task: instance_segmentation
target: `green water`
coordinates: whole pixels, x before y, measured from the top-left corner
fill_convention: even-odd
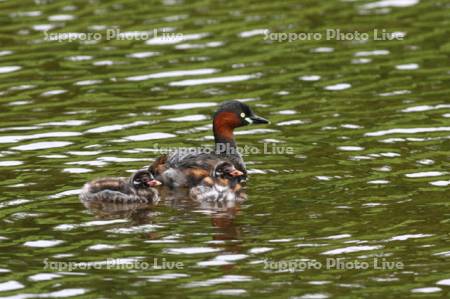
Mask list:
[[[450,263],[449,222],[450,42],[450,2],[421,0],[371,1],[159,1],[25,1],[1,0],[0,5],[0,179],[0,297],[17,298],[58,297],[111,298],[223,298],[229,296],[255,298],[449,298]],[[292,154],[252,153],[244,156],[251,175],[246,188],[248,200],[240,206],[228,207],[198,205],[185,199],[165,197],[157,205],[131,209],[88,209],[79,202],[77,194],[85,181],[101,176],[124,176],[146,165],[159,155],[158,148],[211,146],[210,117],[218,102],[243,98],[257,113],[271,120],[271,124],[239,129],[238,144],[263,149],[264,143],[294,150]],[[288,42],[268,39],[265,29],[273,33],[324,33],[329,29],[370,34],[367,41],[313,39]],[[100,33],[100,40],[46,41],[44,31],[51,33]],[[149,40],[106,40],[106,30],[114,28],[127,32],[149,33]],[[374,40],[373,29],[403,33],[403,40]],[[177,40],[153,39],[154,30],[185,34]],[[178,269],[142,269],[154,263],[179,263]],[[329,261],[347,263],[345,269],[325,264]],[[374,266],[375,257],[395,267]],[[367,263],[366,269],[348,269],[358,263]],[[135,268],[111,267],[120,261]],[[62,265],[75,265],[76,269],[61,269]],[[304,269],[304,265],[322,266]]]

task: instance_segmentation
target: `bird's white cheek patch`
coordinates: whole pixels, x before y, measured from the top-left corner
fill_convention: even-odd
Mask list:
[[[253,122],[253,120],[251,118],[247,117],[244,119],[250,124],[254,123]]]

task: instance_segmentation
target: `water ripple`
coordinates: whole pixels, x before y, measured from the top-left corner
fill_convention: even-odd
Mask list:
[[[167,37],[163,36],[159,37],[155,37],[146,41],[145,44],[150,45],[168,45],[175,44],[186,41],[190,40],[194,40],[201,39],[209,35],[208,33],[200,33],[196,34],[188,34],[178,35]]]
[[[305,81],[317,81],[321,79],[321,76],[317,75],[306,75],[299,77],[300,80]]]
[[[48,19],[50,21],[70,21],[75,19],[75,16],[71,15],[51,15],[53,16],[49,16]]]
[[[363,56],[363,57],[368,56],[372,56],[387,55],[391,53],[387,50],[373,50],[371,51],[360,51],[355,53],[354,56],[360,57]]]
[[[65,168],[61,171],[67,173],[75,173],[73,174],[80,173],[85,173],[92,172],[92,170],[91,169],[83,168]]]
[[[396,65],[395,68],[399,70],[415,70],[419,68],[419,65],[417,64],[404,64],[400,65]]]
[[[125,124],[118,124],[103,126],[90,129],[84,132],[87,133],[103,133],[108,132],[117,131],[129,128],[152,124],[151,123],[153,122],[147,121],[136,121],[131,123]]]
[[[19,66],[3,66],[1,67],[0,68],[0,74],[4,73],[8,73],[17,71],[21,69],[21,67]]]
[[[52,273],[37,273],[39,274],[32,275],[28,277],[28,280],[36,282],[41,281],[46,281],[51,280],[62,277],[61,275]]]
[[[74,289],[67,288],[69,289],[65,289],[48,293],[31,294],[27,293],[20,294],[8,297],[2,297],[5,299],[20,299],[39,298],[64,298],[83,295],[84,294],[88,292],[88,290],[87,289],[77,288],[72,288]]]
[[[411,173],[405,174],[406,177],[411,178],[417,178],[428,177],[432,177],[445,175],[448,173],[446,172],[433,171],[429,171],[427,172],[423,172]]]
[[[158,109],[163,110],[181,110],[199,108],[208,107],[212,107],[217,105],[217,103],[211,102],[204,102],[200,103],[187,103],[168,105],[163,105],[158,107]]]
[[[384,247],[380,245],[366,246],[363,245],[359,246],[353,246],[342,248],[331,250],[321,253],[324,255],[334,255],[347,253],[351,253],[355,252],[364,251],[375,250],[383,248]]]
[[[23,151],[36,150],[53,148],[64,147],[73,144],[72,142],[58,141],[60,142],[54,141],[56,142],[40,142],[23,145],[12,147],[11,149]]]
[[[197,114],[193,115],[189,115],[181,117],[171,118],[166,119],[169,121],[176,122],[185,122],[200,121],[205,120],[208,118],[204,115],[200,114]]]
[[[327,86],[324,88],[325,90],[334,91],[338,91],[348,89],[351,87],[351,84],[347,83],[338,83],[340,84],[331,85]]]
[[[441,181],[436,181],[430,182],[431,185],[441,187],[445,187],[450,185],[450,180],[445,181],[443,180],[439,180]]]
[[[0,292],[9,291],[20,289],[24,288],[25,286],[19,282],[17,281],[8,281],[6,282],[0,283]]]
[[[397,128],[366,133],[363,135],[368,136],[382,136],[392,134],[402,134],[400,133],[409,134],[421,133],[434,132],[443,132],[450,131],[450,127],[435,127],[433,128]]]
[[[164,251],[169,254],[200,254],[216,252],[220,251],[222,250],[218,248],[204,247],[187,247],[185,248],[168,248],[168,249]]]
[[[408,113],[411,112],[418,112],[434,110],[441,109],[446,109],[450,108],[450,104],[440,104],[433,106],[429,105],[425,105],[409,107],[402,110],[400,111]]]
[[[124,137],[125,140],[134,141],[143,141],[150,140],[163,139],[176,137],[176,134],[157,132],[153,132],[155,133],[149,133],[134,135]]]
[[[261,28],[263,29],[255,29],[247,31],[240,32],[239,35],[240,37],[245,38],[252,37],[258,35],[264,35],[270,31],[266,28]]]
[[[43,92],[41,95],[41,96],[46,97],[54,96],[55,95],[59,95],[63,94],[67,92],[67,90],[51,90],[49,91]]]
[[[128,81],[142,81],[152,79],[162,78],[177,77],[188,76],[203,75],[216,73],[220,70],[212,68],[207,69],[187,70],[170,71],[157,73],[148,74],[148,75],[133,76],[125,78]]]
[[[116,228],[114,228],[107,231],[109,232],[119,234],[134,234],[138,233],[151,232],[157,230],[158,228],[162,228],[162,226],[158,225],[151,224],[147,224],[145,225],[136,226],[132,227]]]
[[[148,282],[160,282],[166,280],[170,280],[180,278],[185,278],[190,276],[188,274],[180,273],[165,273],[167,274],[163,274],[151,276],[146,277]]]
[[[409,239],[424,238],[429,237],[434,235],[430,234],[404,234],[406,235],[401,235],[395,236],[387,240],[388,241],[404,241]]]
[[[159,55],[159,52],[138,52],[136,53],[132,53],[127,55],[127,57],[132,58],[137,58],[139,59],[151,57],[158,55]]]
[[[289,120],[291,121],[286,121],[280,122],[275,125],[280,126],[286,126],[295,125],[304,124],[305,122],[306,121],[298,120]]]
[[[48,133],[43,133],[31,135],[15,136],[6,136],[0,137],[0,143],[16,143],[22,141],[36,139],[44,138],[61,137],[70,137],[83,135],[81,133],[77,132],[50,132]]]
[[[61,240],[37,240],[35,241],[28,241],[23,244],[25,246],[29,247],[44,248],[53,247],[61,244],[65,242]]]
[[[377,8],[392,7],[406,7],[415,5],[419,3],[419,0],[382,0],[380,1],[374,2],[363,5],[362,8],[369,9]]]
[[[450,286],[450,279],[445,279],[441,280],[435,283],[438,285],[441,285]]]
[[[426,293],[426,294],[430,293],[434,293],[442,291],[442,289],[438,287],[424,287],[422,288],[416,288],[411,290],[412,293]]]
[[[0,161],[0,167],[15,166],[21,165],[24,163],[21,161]]]
[[[344,151],[359,151],[364,150],[364,147],[356,146],[339,146],[338,149]]]
[[[220,284],[234,282],[246,282],[251,281],[254,279],[250,276],[238,275],[225,275],[223,276],[218,278],[210,279],[203,281],[192,282],[185,285],[185,287],[189,288],[200,287],[206,287],[215,285]]]
[[[179,50],[197,49],[212,48],[219,47],[224,45],[224,43],[219,41],[215,41],[217,42],[210,42],[203,44],[188,44],[188,43],[176,45],[175,48]]]
[[[211,78],[199,79],[183,80],[169,83],[170,86],[192,86],[205,84],[226,83],[242,81],[253,79],[258,77],[259,76],[254,74],[252,75],[244,75],[228,76]]]

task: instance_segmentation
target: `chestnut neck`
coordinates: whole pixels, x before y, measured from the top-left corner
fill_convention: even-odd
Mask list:
[[[215,142],[215,150],[217,154],[232,155],[236,150],[236,144],[234,136],[234,128],[230,126],[225,125],[221,125],[215,121],[213,123],[213,130]]]

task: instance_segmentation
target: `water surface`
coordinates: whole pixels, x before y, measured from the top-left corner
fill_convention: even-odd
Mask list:
[[[112,298],[135,297],[156,298],[167,297],[334,298],[449,297],[450,251],[448,230],[450,106],[448,86],[450,82],[449,5],[446,1],[265,1],[246,3],[239,1],[198,2],[168,1],[147,3],[131,0],[116,2],[92,1],[0,1],[0,104],[1,108],[0,139],[0,278],[0,297],[17,298],[58,297]],[[161,149],[212,145],[210,116],[220,102],[235,99],[244,101],[273,122],[269,125],[242,128],[237,132],[238,144],[260,149],[245,156],[251,177],[247,185],[248,200],[240,206],[199,205],[169,193],[157,206],[136,206],[132,209],[85,207],[78,200],[79,189],[87,180],[104,176],[126,176],[157,158]],[[340,40],[299,40],[291,42],[265,39],[266,32],[324,32],[329,28],[349,32],[368,32],[371,37],[368,41]],[[72,33],[73,38],[89,32],[103,34],[101,40],[45,41],[45,33]],[[373,41],[373,29],[385,30],[405,36],[403,41]],[[369,264],[369,269],[342,269],[325,265],[328,260]],[[287,263],[324,265],[319,269],[282,268]],[[106,29],[119,29],[121,39],[105,40]],[[169,40],[154,35],[154,31],[183,34]],[[374,259],[396,267],[375,268]],[[124,267],[145,263],[155,267],[148,269]],[[71,265],[76,268],[54,269],[53,265]],[[125,39],[148,34],[148,40]],[[294,153],[275,152],[289,146]],[[267,143],[270,153],[261,153]]]

